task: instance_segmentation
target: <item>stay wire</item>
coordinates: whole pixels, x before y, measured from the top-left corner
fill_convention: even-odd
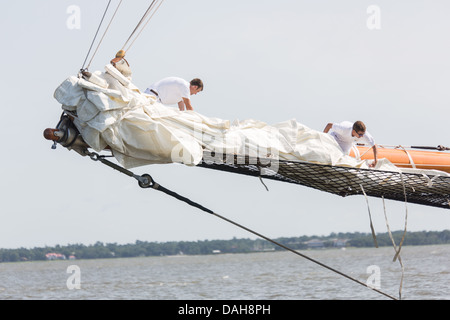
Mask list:
[[[393,300],[398,300],[397,298],[386,293],[378,289],[360,281],[342,272],[301,253],[282,244],[272,239],[257,232],[238,223],[223,216],[218,214],[211,210],[177,193],[166,188],[155,182],[151,176],[147,174],[140,176],[135,175],[130,171],[119,166],[107,160],[102,156],[95,153],[87,153],[93,161],[99,161],[108,166],[138,180],[139,184],[142,188],[151,188],[164,193],[188,204],[212,215],[238,227],[251,233],[265,240],[314,263],[340,275],[361,285],[387,297]]]
[[[120,1],[114,13],[111,18],[109,23],[104,32],[102,37],[99,42],[96,49],[93,54],[86,69],[89,69],[90,66],[101,44],[113,21],[122,3],[122,0],[120,0]]]
[[[108,11],[112,0],[109,0],[98,27],[90,46],[88,52],[82,65],[81,70],[87,70],[91,64],[98,50],[118,11],[118,10],[122,3],[122,0],[119,3],[114,13],[111,18],[109,23],[104,32],[102,37],[99,42],[86,68],[85,67],[97,37],[106,15]],[[133,44],[142,32],[145,27],[146,27],[150,20],[159,8],[164,0],[160,1],[161,0],[153,0],[149,7],[147,9],[139,22],[121,49],[125,49],[126,46],[140,27],[150,14],[153,9],[154,9],[155,3],[159,3],[156,8],[147,21],[143,27],[132,42],[128,47],[126,51],[130,49]]]
[[[98,34],[104,19],[108,10],[112,0],[109,0],[109,1],[106,8],[104,12],[101,20],[94,37],[92,41],[89,49],[82,66],[81,70],[84,70],[85,65],[89,56],[96,39],[96,38]]]
[[[253,230],[225,217],[220,215],[205,207],[195,202],[161,186],[161,185],[156,184],[156,186],[152,188],[163,192],[178,199],[204,211],[240,228],[247,231],[284,249],[325,268],[342,276],[372,290],[385,296],[393,300],[398,300],[398,299],[386,293],[368,285],[348,275],[321,262],[303,254],[280,243]]]
[[[125,48],[128,43],[139,28],[143,22],[149,14],[149,13],[152,9],[154,4],[157,0],[153,0],[149,7],[147,9],[142,17],[128,38],[125,43],[122,47],[123,50],[125,50]]]
[[[143,31],[154,15],[159,8],[161,6],[164,1],[165,0],[161,0],[157,6],[154,10],[150,17],[148,19],[144,26],[143,26],[139,32],[128,47],[125,51],[128,52],[134,43]]]

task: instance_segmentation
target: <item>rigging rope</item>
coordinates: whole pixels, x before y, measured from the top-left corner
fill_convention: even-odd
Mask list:
[[[128,51],[142,32],[154,15],[164,1],[165,0],[153,0],[149,7],[147,9],[135,28],[121,49],[126,52]],[[87,70],[90,66],[98,50],[116,15],[121,5],[123,0],[121,0],[117,6],[115,11],[111,18],[109,23],[104,32],[102,37],[99,42],[88,64],[85,68],[85,66],[97,37],[106,15],[108,11],[112,0],[109,0],[98,27],[90,46],[88,52],[82,65],[81,70]],[[146,20],[147,20],[141,29],[135,37],[129,46],[128,46],[125,51],[125,47],[144,22]]]
[[[401,276],[399,288],[399,300],[400,298],[401,300],[404,275],[404,266],[402,262],[401,256],[399,254],[400,250],[398,249],[397,248],[395,241],[391,232],[390,227],[388,221],[386,210],[385,201],[384,197],[382,197],[385,220],[389,236],[393,245],[394,250],[397,256],[398,253],[398,260],[401,267]]]
[[[403,187],[404,194],[405,200],[405,223],[403,235],[398,247],[398,250],[396,254],[393,259],[394,263],[399,256],[406,234],[407,230],[407,220],[408,216],[407,197],[405,184],[403,179],[403,175],[401,172],[400,174]]]
[[[197,203],[166,188],[155,182],[151,176],[147,174],[141,175],[143,176],[136,175],[132,172],[110,161],[105,159],[105,157],[94,152],[87,152],[87,154],[92,160],[100,162],[118,171],[138,180],[139,186],[142,188],[151,188],[162,192],[201,210],[249,232],[282,248],[310,261],[325,268],[342,276],[393,300],[398,300],[398,299],[380,290],[358,280],[344,273],[301,253],[282,244],[253,230],[246,227],[236,222],[218,214],[211,210]]]
[[[372,235],[374,242],[375,247],[378,248],[378,244],[377,240],[376,235],[373,224],[370,210],[368,198],[366,193],[364,190],[363,186],[360,184],[361,189],[365,197],[367,205],[369,216],[371,232],[372,232]]]
[[[109,0],[109,1],[106,8],[104,12],[101,20],[94,37],[92,41],[89,49],[82,66],[81,70],[82,70],[86,69],[84,67],[89,56],[91,50],[95,41],[102,24],[108,10],[111,2],[111,0]]]
[[[111,18],[109,23],[104,32],[102,37],[99,42],[96,49],[93,54],[89,63],[86,68],[87,69],[89,69],[90,66],[105,36],[110,27],[112,22],[115,17],[122,2],[122,0],[120,0],[120,1],[114,13]]]
[[[153,0],[149,7],[147,9],[135,28],[122,47],[122,51],[128,52],[136,40],[140,35],[154,15],[164,1],[165,0]],[[127,48],[126,47],[128,43],[132,39],[134,35],[146,19],[148,19],[147,20],[141,29],[137,34],[136,36]],[[153,11],[151,15],[149,14]]]

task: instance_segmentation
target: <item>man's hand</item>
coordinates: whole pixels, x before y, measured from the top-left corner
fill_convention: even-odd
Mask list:
[[[183,101],[179,101],[181,102],[178,102],[178,106],[180,111],[184,111],[185,109],[185,105]]]
[[[375,167],[378,161],[377,158],[377,149],[376,144],[371,148],[373,148],[374,160],[370,165],[369,163],[369,167],[373,168],[374,167]]]
[[[328,123],[324,129],[323,131],[324,133],[328,133],[331,128],[332,128],[333,124],[334,123]]]
[[[183,101],[186,108],[186,110],[192,110],[192,111],[194,110],[191,104],[190,99],[184,98],[183,97]]]
[[[185,98],[181,98],[184,99],[178,103],[178,104],[180,111],[189,110],[194,110],[191,104],[190,99]]]

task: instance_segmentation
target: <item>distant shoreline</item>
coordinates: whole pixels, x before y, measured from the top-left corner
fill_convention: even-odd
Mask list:
[[[149,242],[137,240],[134,244],[123,244],[98,242],[92,245],[74,244],[63,246],[59,245],[29,249],[24,248],[12,249],[0,249],[0,262],[40,261],[51,260],[91,259],[108,258],[124,258],[149,256],[198,255],[209,255],[231,253],[249,253],[275,251],[283,251],[286,250],[262,239],[240,239],[235,238],[228,240],[177,241],[167,242]],[[374,240],[371,233],[332,233],[327,236],[316,236],[282,237],[273,240],[294,250],[374,247]],[[450,244],[450,230],[430,231],[407,232],[404,241],[403,246]],[[393,246],[388,233],[381,233],[376,235],[377,242],[379,247]],[[395,243],[399,244],[403,236],[403,231],[396,231],[392,233]]]

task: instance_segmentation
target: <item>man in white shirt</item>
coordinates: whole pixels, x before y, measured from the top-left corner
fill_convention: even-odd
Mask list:
[[[370,145],[373,149],[374,157],[374,162],[368,166],[373,167],[377,164],[377,150],[375,142],[371,134],[368,131],[367,133],[365,124],[361,121],[357,121],[354,123],[347,121],[339,123],[328,123],[323,132],[327,133],[331,130],[330,134],[334,137],[344,153],[348,155],[353,145],[357,143],[366,143]]]
[[[193,110],[190,99],[190,96],[198,93],[203,90],[203,83],[200,79],[196,78],[188,82],[183,79],[176,77],[169,77],[161,80],[153,84],[145,90],[145,93],[155,96],[162,104],[169,105],[178,104],[178,106],[181,111],[188,110]]]

